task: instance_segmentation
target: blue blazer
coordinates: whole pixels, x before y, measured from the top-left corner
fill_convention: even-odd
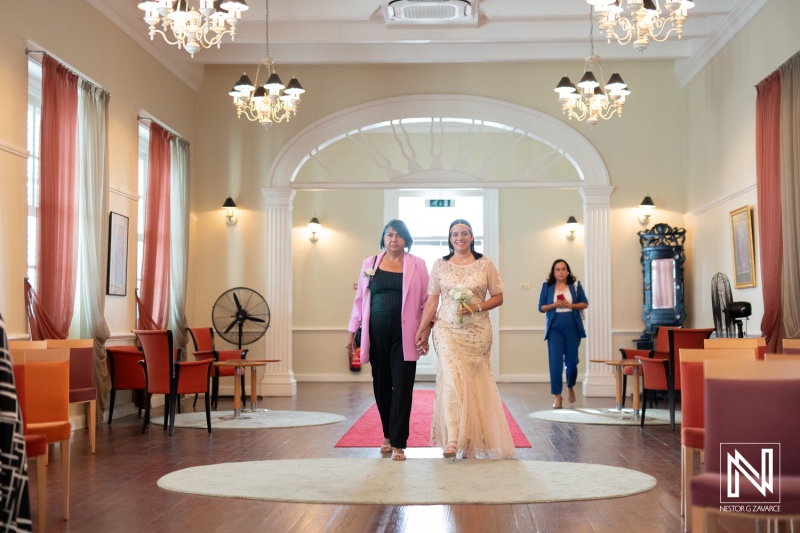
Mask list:
[[[542,287],[539,300],[538,309],[542,313],[542,306],[554,303],[555,287],[555,283],[549,286],[546,281]],[[585,293],[579,281],[576,281],[574,284],[568,285],[572,298],[573,303],[588,303]],[[572,315],[575,321],[577,330],[579,334],[579,338],[587,338],[580,311],[576,310],[572,310]],[[544,340],[547,340],[553,322],[556,314],[556,308],[546,312],[546,323]]]

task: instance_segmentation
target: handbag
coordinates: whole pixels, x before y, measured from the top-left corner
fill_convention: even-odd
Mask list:
[[[362,329],[360,326],[356,331],[354,335],[354,341],[356,346],[360,348],[361,347],[361,343]],[[372,265],[373,271],[377,260],[377,254],[374,258],[373,263],[373,267]],[[372,279],[370,276],[370,279],[368,283],[367,288],[368,290]]]

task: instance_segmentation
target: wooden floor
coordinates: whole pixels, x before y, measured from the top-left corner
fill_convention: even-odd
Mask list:
[[[69,522],[62,521],[60,453],[51,449],[48,473],[47,531],[106,532],[170,531],[203,532],[254,531],[277,532],[501,532],[682,532],[679,511],[680,430],[670,431],[669,426],[631,427],[548,423],[530,418],[528,413],[549,408],[552,402],[547,384],[499,384],[501,395],[533,446],[518,450],[520,459],[595,463],[636,469],[656,477],[659,485],[647,493],[624,498],[573,502],[505,505],[455,505],[413,506],[298,504],[194,496],[162,490],[155,484],[160,477],[179,468],[221,462],[318,457],[379,457],[378,448],[333,448],[334,444],[373,402],[371,384],[299,383],[296,397],[262,398],[260,406],[275,409],[331,412],[349,417],[346,422],[318,427],[256,430],[218,430],[176,429],[172,438],[159,426],[151,427],[145,435],[140,434],[141,420],[133,415],[98,426],[96,455],[90,455],[87,429],[73,433]],[[765,522],[726,517],[719,520],[720,531],[737,532],[766,531]],[[606,398],[584,399],[579,393],[577,406],[608,407],[614,400]],[[31,480],[32,513],[36,515],[35,475]],[[221,408],[231,409],[230,399],[220,401]],[[433,383],[417,383],[418,388],[432,388]],[[191,401],[184,400],[184,412],[191,410]]]

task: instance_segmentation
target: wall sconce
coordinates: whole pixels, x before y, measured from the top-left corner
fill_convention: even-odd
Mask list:
[[[639,205],[641,214],[638,219],[641,225],[645,225],[649,224],[649,221],[653,211],[656,207],[651,197],[647,194]]]
[[[317,234],[321,228],[321,225],[317,217],[315,215],[307,225],[309,229],[310,233],[309,237],[310,241],[315,242],[318,240]]]
[[[567,232],[567,236],[566,234],[568,240],[574,240],[575,236],[575,232],[579,225],[577,220],[574,216],[570,216],[566,223]]]
[[[238,220],[235,216],[235,210],[237,207],[235,203],[230,196],[223,202],[222,208],[226,210],[226,214],[225,216],[227,220],[227,225],[231,226],[236,224]]]

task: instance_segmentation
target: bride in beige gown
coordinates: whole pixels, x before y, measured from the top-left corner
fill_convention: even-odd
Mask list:
[[[516,457],[516,452],[499,393],[490,366],[490,352],[492,341],[492,330],[487,311],[502,304],[503,283],[495,266],[491,260],[475,252],[471,226],[465,220],[456,220],[451,225],[449,238],[451,254],[436,261],[430,275],[428,290],[429,296],[424,308],[417,343],[422,349],[428,350],[426,332],[422,326],[429,324],[436,312],[436,321],[433,330],[433,343],[439,358],[437,371],[431,440],[432,445],[442,446],[444,457],[470,457],[499,459]],[[471,289],[472,297],[463,307],[448,295],[455,286]]]

